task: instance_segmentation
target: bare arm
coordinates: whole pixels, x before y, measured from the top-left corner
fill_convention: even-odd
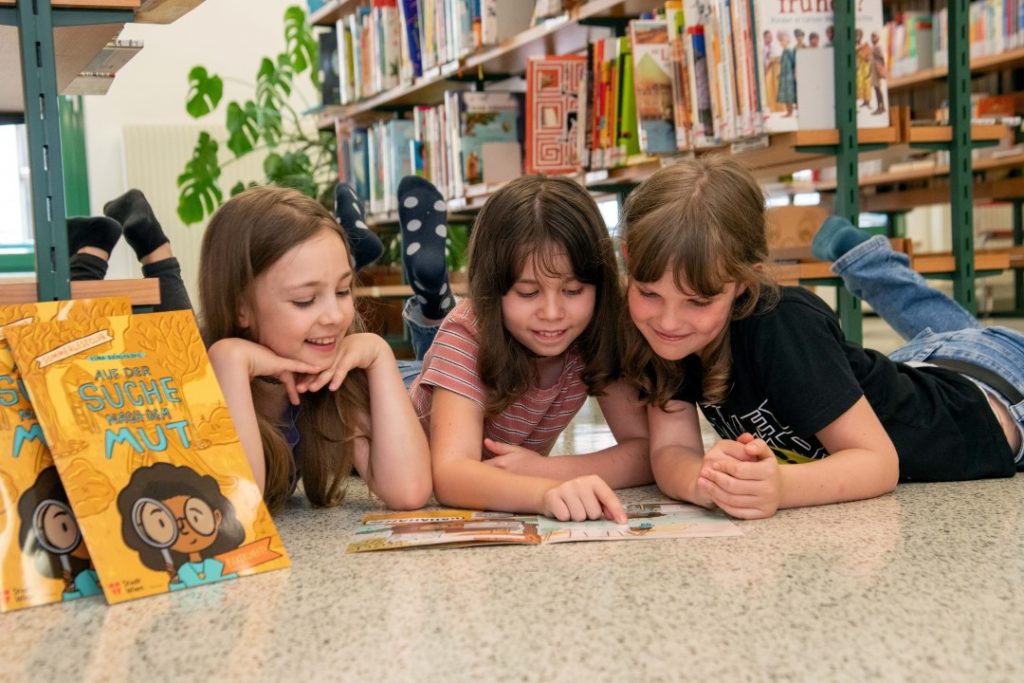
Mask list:
[[[597,474],[614,489],[648,484],[653,481],[648,455],[648,438],[645,408],[640,404],[636,390],[619,381],[606,389],[605,395],[597,398],[605,419],[616,441],[615,445],[596,452],[559,457],[546,457],[529,450],[487,440],[485,444],[497,456],[486,463],[515,473],[549,478],[564,481],[588,474]]]
[[[899,466],[895,448],[866,398],[862,397],[844,413],[815,435],[831,455],[823,459],[804,464],[779,466],[771,451],[762,440],[743,435],[744,453],[735,458],[725,458],[715,461],[708,459],[701,474],[702,486],[719,506],[731,515],[743,518],[758,518],[770,516],[779,508],[810,506],[871,498],[893,490],[898,480]]]
[[[331,390],[336,390],[352,368],[363,368],[367,374],[370,408],[369,422],[370,440],[360,439],[356,442],[354,465],[375,494],[379,496],[389,508],[398,510],[417,509],[427,504],[432,489],[430,456],[427,441],[399,372],[393,352],[385,340],[376,334],[361,333],[345,336],[333,366],[327,374],[310,383],[309,390],[315,390],[326,384]]]
[[[295,374],[315,372],[320,369],[309,364],[280,357],[259,344],[238,338],[225,338],[214,343],[208,351],[209,357],[245,454],[260,492],[264,491],[266,474],[263,448],[258,425],[251,383],[256,376],[274,376],[282,382],[290,402],[296,406],[299,400],[295,382]]]
[[[458,507],[528,513],[538,513],[563,519],[581,520],[607,517],[625,521],[625,515],[617,498],[605,482],[595,476],[576,478],[564,483],[552,478],[520,475],[481,462],[482,453],[484,414],[482,407],[465,397],[437,386],[433,390],[431,417],[431,447],[435,493],[441,503]]]
[[[713,505],[711,497],[697,487],[704,456],[703,443],[695,404],[679,401],[669,401],[665,410],[653,405],[647,407],[647,421],[649,426],[651,467],[658,487],[666,496],[708,507]]]
[[[872,498],[894,490],[899,478],[898,456],[894,445],[866,398],[861,397],[852,407],[815,435],[830,454],[827,458],[803,465],[783,467],[783,495],[780,507],[798,507]]]

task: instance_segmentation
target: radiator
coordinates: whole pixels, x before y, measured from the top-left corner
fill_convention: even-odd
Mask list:
[[[177,217],[178,189],[175,181],[190,157],[201,130],[207,130],[220,144],[220,155],[222,166],[232,155],[225,145],[226,135],[225,130],[207,126],[185,125],[146,125],[142,126],[125,126],[123,130],[124,175],[127,188],[138,188],[145,194],[171,243],[172,248],[182,267],[182,275],[194,305],[198,304],[197,274],[200,248],[205,222],[187,226]],[[219,185],[227,200],[231,186],[240,180],[244,182],[261,181],[263,177],[262,166],[264,155],[255,152],[239,161],[227,164],[223,169]]]

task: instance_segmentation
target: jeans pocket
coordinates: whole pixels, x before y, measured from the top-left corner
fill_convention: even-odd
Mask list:
[[[902,363],[913,362],[924,362],[934,354],[936,350],[942,346],[942,342],[933,338],[927,339],[923,331],[904,346],[892,352],[889,356],[891,360]],[[930,332],[929,336],[934,337]]]

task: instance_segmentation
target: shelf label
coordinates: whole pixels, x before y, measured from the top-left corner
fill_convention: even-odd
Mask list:
[[[754,138],[733,142],[730,146],[730,153],[739,153],[768,148],[770,144],[769,136],[767,134]]]

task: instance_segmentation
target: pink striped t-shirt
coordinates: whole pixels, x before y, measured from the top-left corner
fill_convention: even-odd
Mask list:
[[[544,455],[548,454],[558,437],[582,406],[587,397],[587,388],[581,377],[584,366],[583,359],[574,347],[565,352],[563,369],[555,383],[545,388],[532,387],[495,418],[485,418],[484,436],[500,442],[524,447]],[[446,317],[424,359],[423,370],[410,389],[412,400],[428,438],[433,387],[440,387],[465,397],[480,405],[484,406],[486,391],[478,372],[477,362],[480,339],[477,321],[468,300],[463,300]],[[484,448],[483,459],[493,456]]]

